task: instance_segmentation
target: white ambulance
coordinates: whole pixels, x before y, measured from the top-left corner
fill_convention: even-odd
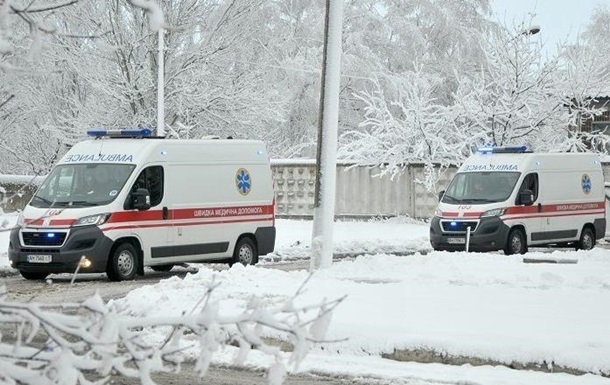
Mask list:
[[[588,250],[594,247],[597,239],[604,237],[606,225],[605,209],[604,179],[599,156],[591,153],[531,153],[523,146],[481,149],[461,166],[441,198],[430,226],[430,242],[434,250],[458,250],[485,251],[503,250],[507,254],[524,254],[530,246],[565,246]]]
[[[76,144],[55,166],[21,214],[18,225],[10,234],[9,254],[11,265],[27,279],[44,279],[49,273],[72,273],[78,268],[82,273],[105,272],[111,280],[127,280],[144,273],[144,266],[157,271],[169,271],[174,264],[209,261],[226,261],[230,263],[256,264],[259,256],[273,251],[275,242],[274,196],[269,156],[263,142],[251,140],[171,140],[150,137],[150,129],[137,130],[89,131],[96,138]]]

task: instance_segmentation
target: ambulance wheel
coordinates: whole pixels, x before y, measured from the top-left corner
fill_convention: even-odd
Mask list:
[[[108,278],[113,281],[129,280],[133,279],[137,271],[136,267],[138,254],[136,249],[130,242],[123,242],[116,247],[112,253],[107,270]]]
[[[596,239],[595,235],[593,231],[590,227],[584,227],[581,233],[580,239],[577,245],[576,249],[579,250],[589,250],[593,249],[596,243]]]
[[[161,265],[151,266],[151,269],[156,272],[168,272],[172,269],[174,265],[170,264],[166,265]]]
[[[236,263],[240,263],[243,265],[255,265],[258,261],[258,252],[255,244],[251,238],[247,237],[241,237],[238,241],[235,247],[232,260],[229,263],[230,266]]]
[[[525,254],[527,251],[527,245],[525,235],[521,229],[515,228],[510,231],[504,250],[505,255],[521,254]]]
[[[19,271],[22,276],[22,277],[28,280],[44,280],[48,275],[48,273],[40,272],[31,272]]]

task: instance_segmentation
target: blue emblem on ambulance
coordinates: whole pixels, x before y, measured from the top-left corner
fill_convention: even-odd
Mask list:
[[[583,174],[581,181],[581,185],[582,189],[585,194],[589,194],[592,188],[591,181],[590,177],[586,174]]]
[[[250,175],[247,169],[242,168],[237,170],[236,179],[236,185],[238,190],[242,195],[246,195],[250,192],[252,183]]]

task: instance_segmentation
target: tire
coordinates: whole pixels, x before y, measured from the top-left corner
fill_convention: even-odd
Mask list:
[[[525,254],[527,251],[527,241],[524,232],[518,228],[510,230],[507,242],[504,248],[504,252],[506,255],[521,254]]]
[[[22,277],[28,280],[43,280],[49,275],[48,273],[40,272],[31,272],[19,271],[22,276]]]
[[[236,263],[240,263],[243,265],[255,265],[258,261],[258,251],[256,246],[252,239],[248,237],[241,237],[238,241],[235,247],[232,260],[229,263],[231,266]]]
[[[590,250],[594,248],[596,243],[596,239],[595,234],[590,227],[584,227],[581,233],[580,239],[576,247],[577,250]]]
[[[138,252],[132,244],[128,242],[125,242],[118,245],[113,251],[110,259],[108,263],[107,272],[108,278],[113,281],[130,280],[134,278],[137,271]]]
[[[173,264],[169,264],[167,265],[162,265],[150,266],[153,271],[158,272],[168,272],[172,269],[174,265]]]

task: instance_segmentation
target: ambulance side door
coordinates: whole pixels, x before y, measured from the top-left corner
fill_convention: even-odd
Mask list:
[[[144,252],[145,265],[149,265],[149,259],[163,258],[172,255],[173,244],[172,239],[173,235],[171,221],[172,212],[168,210],[168,203],[169,198],[164,167],[160,165],[151,165],[144,168],[139,174],[134,183],[131,187],[131,191],[135,191],[139,188],[144,188],[150,193],[150,209],[141,211],[136,211],[134,214],[139,225],[135,227],[133,231],[137,234],[142,243],[142,248]]]
[[[545,233],[543,227],[542,206],[540,200],[540,190],[539,175],[535,172],[531,172],[525,176],[519,188],[517,196],[517,204],[522,204],[521,208],[523,215],[523,223],[525,226],[528,244],[542,243],[545,238]],[[520,200],[521,195],[527,191],[531,192],[531,204],[524,205]]]

